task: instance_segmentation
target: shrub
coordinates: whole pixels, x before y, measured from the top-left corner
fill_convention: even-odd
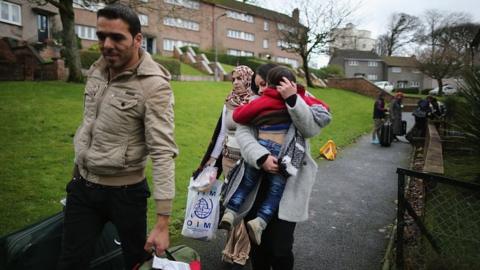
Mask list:
[[[451,123],[455,127],[466,133],[466,143],[470,144],[476,151],[478,153],[480,153],[480,144],[478,143],[480,139],[480,72],[478,69],[477,71],[469,71],[465,73],[463,77],[464,81],[460,87],[462,97],[458,97],[457,101],[460,101],[455,109],[456,116]]]
[[[408,88],[400,88],[393,90],[396,92],[403,92],[405,94],[418,94],[419,92],[419,88],[417,87],[412,87]]]
[[[165,67],[171,74],[172,75],[181,75],[181,65],[179,61],[177,59],[159,56],[160,55],[154,55],[153,58],[153,60]]]
[[[269,62],[255,57],[243,56],[235,56],[224,54],[218,54],[217,56],[218,62],[219,62],[234,66],[241,65],[245,65],[249,67],[253,70],[256,70],[260,65],[268,63]],[[204,53],[210,61],[214,61],[216,55],[212,52],[204,52]]]
[[[87,69],[89,69],[92,64],[100,57],[100,52],[94,51],[90,51],[82,50],[81,52],[80,50],[81,64],[82,68]]]
[[[433,88],[429,88],[421,90],[421,94],[426,95],[430,94],[429,93],[432,89]]]
[[[88,50],[89,51],[100,52],[99,44],[97,44],[99,43],[95,44],[89,47]]]
[[[183,46],[179,48],[182,52],[186,52],[187,51],[187,47],[191,47],[193,51],[197,54],[201,53],[200,49],[198,47],[194,46]]]
[[[343,70],[341,66],[337,65],[331,65],[318,69],[310,69],[312,73],[313,73],[318,77],[322,79],[335,78],[343,78],[344,76]]]
[[[155,61],[163,66],[173,75],[179,75],[181,74],[180,69],[180,62],[177,60],[173,58],[162,57],[158,55],[154,55],[153,57],[154,61]],[[91,50],[85,51],[85,50],[80,52],[81,58],[81,62],[82,68],[88,69],[100,56],[100,52]]]

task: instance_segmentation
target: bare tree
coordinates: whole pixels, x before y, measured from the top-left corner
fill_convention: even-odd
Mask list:
[[[334,41],[333,30],[337,28],[345,22],[352,14],[356,10],[358,6],[346,2],[344,3],[337,1],[329,0],[321,4],[317,1],[304,0],[297,3],[300,8],[301,20],[296,24],[292,24],[281,30],[279,34],[282,41],[282,49],[286,51],[296,53],[302,58],[303,64],[303,68],[308,86],[313,86],[309,70],[308,63],[312,54],[319,53],[326,53],[328,43]]]
[[[443,79],[455,76],[462,70],[465,64],[463,60],[466,51],[464,42],[459,40],[458,27],[470,21],[470,15],[463,13],[444,13],[434,10],[428,10],[424,16],[424,33],[421,38],[421,43],[424,47],[419,54],[420,69],[423,73],[438,81],[439,95],[442,95]]]
[[[78,43],[77,45],[74,24],[74,17],[73,0],[34,0],[32,1],[40,5],[51,4],[57,8],[58,8],[62,25],[62,31],[64,51],[64,55],[67,65],[69,69],[69,74],[68,81],[76,82],[80,82],[83,80],[81,72],[81,63],[80,61]]]
[[[381,55],[385,55],[390,56],[399,50],[406,45],[416,40],[415,34],[418,30],[421,23],[418,17],[414,16],[404,13],[395,13],[391,15],[389,24],[388,25],[387,33],[384,34],[379,37],[377,45],[377,52]]]
[[[375,45],[375,49],[378,55],[383,56],[388,55],[388,35],[386,34],[382,34],[377,37],[377,40]]]
[[[28,0],[31,2],[41,5],[50,4],[58,8],[62,25],[62,37],[64,49],[64,55],[69,71],[68,81],[77,82],[83,82],[83,77],[81,71],[81,64],[79,51],[75,29],[75,18],[73,0]],[[106,4],[110,4],[119,1],[117,0],[82,0],[80,1],[75,1],[75,3],[88,8],[101,2]],[[145,5],[142,1],[136,1],[131,0],[127,1],[123,1],[130,5],[133,8],[138,8]]]

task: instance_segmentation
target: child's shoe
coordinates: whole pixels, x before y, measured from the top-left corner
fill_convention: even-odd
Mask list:
[[[218,226],[219,229],[231,230],[232,226],[233,226],[233,222],[235,218],[235,213],[232,211],[230,211],[227,209],[224,214]]]
[[[257,245],[261,245],[261,238],[263,230],[265,229],[267,224],[262,218],[258,217],[254,219],[247,222],[248,231],[249,235],[251,241]]]

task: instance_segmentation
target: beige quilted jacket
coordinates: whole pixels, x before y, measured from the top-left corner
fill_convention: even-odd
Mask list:
[[[169,214],[175,193],[174,172],[174,158],[178,153],[177,147],[174,141],[174,98],[169,82],[170,76],[169,72],[153,60],[148,53],[143,51],[139,64],[132,69],[122,72],[109,81],[104,60],[101,58],[90,67],[84,94],[84,111],[83,120],[74,137],[75,155],[75,161],[78,166],[80,173],[84,178],[95,183],[114,186],[133,184],[143,180],[147,156],[149,155],[153,164],[153,194],[157,204],[157,213]]]

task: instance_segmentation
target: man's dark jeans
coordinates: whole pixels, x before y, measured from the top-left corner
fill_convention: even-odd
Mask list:
[[[65,209],[65,219],[62,243],[62,254],[58,266],[58,270],[89,269],[89,263],[92,258],[95,244],[106,222],[111,221],[117,228],[124,256],[125,269],[130,269],[145,257],[144,245],[146,240],[146,224],[147,202],[150,192],[146,180],[134,185],[122,187],[109,187],[93,184],[80,177],[76,177],[67,184],[67,203]]]

